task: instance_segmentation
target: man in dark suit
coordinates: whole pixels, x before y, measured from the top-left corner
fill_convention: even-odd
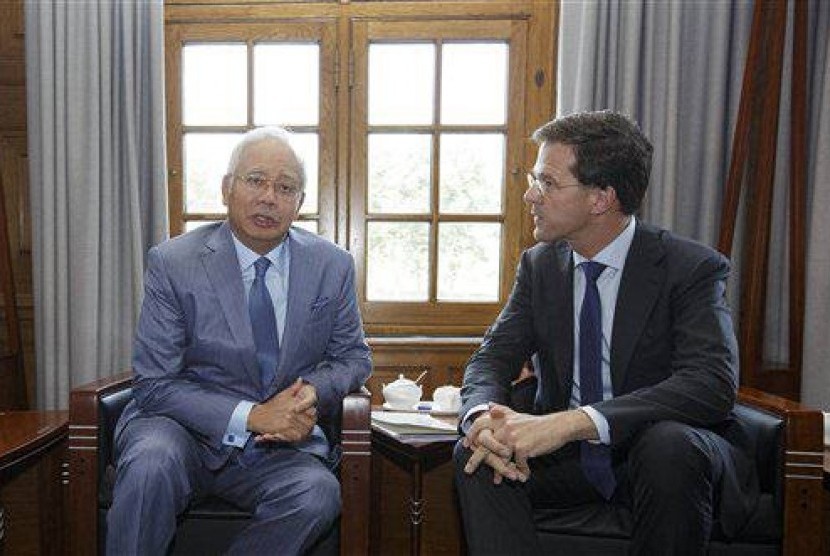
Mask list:
[[[285,130],[263,127],[245,135],[232,154],[221,192],[229,214],[223,223],[207,225],[154,247],[148,254],[144,299],[134,345],[134,399],[122,414],[116,433],[117,472],[113,503],[108,515],[107,553],[112,554],[165,554],[174,535],[177,517],[195,497],[213,494],[255,513],[250,525],[237,537],[229,552],[240,554],[297,554],[306,552],[331,529],[340,512],[340,486],[331,469],[337,460],[319,423],[337,412],[345,395],[359,388],[370,374],[371,364],[355,294],[353,259],[346,251],[315,235],[292,226],[304,198],[305,172]]]
[[[567,508],[609,500],[631,507],[633,515],[632,554],[701,554],[717,516],[726,535],[740,529],[757,495],[754,466],[742,450],[743,440],[730,417],[737,391],[738,351],[725,295],[729,261],[712,249],[639,222],[634,215],[639,208],[649,180],[652,146],[634,123],[620,114],[604,111],[567,116],[548,123],[533,133],[540,150],[524,198],[531,208],[537,245],[523,253],[510,299],[467,364],[463,386],[462,429],[466,435],[456,448],[456,477],[470,553],[541,553],[532,518],[533,508]],[[539,382],[531,413],[520,413],[508,407],[512,383],[530,358]]]

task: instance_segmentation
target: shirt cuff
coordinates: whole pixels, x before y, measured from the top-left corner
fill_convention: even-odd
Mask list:
[[[463,418],[461,422],[461,427],[462,432],[466,435],[474,420],[474,417],[481,413],[489,410],[489,404],[479,404],[467,411]]]
[[[255,403],[248,401],[240,401],[237,405],[232,414],[227,428],[223,437],[223,444],[243,448],[251,434],[247,429],[247,419]]]
[[[579,409],[586,413],[593,422],[598,432],[599,440],[590,440],[587,442],[598,444],[610,445],[610,429],[606,418],[597,410],[590,406],[581,406]]]

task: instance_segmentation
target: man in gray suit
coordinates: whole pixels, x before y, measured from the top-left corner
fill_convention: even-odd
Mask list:
[[[533,133],[540,150],[524,196],[533,217],[535,237],[540,243],[523,253],[510,299],[465,368],[461,429],[467,434],[456,448],[456,475],[468,544],[472,554],[541,554],[532,516],[534,508],[567,509],[608,500],[630,507],[633,515],[632,554],[701,554],[716,520],[727,537],[741,528],[758,495],[754,469],[744,450],[747,443],[731,414],[737,391],[738,352],[725,292],[730,263],[712,249],[642,223],[635,218],[648,185],[653,147],[633,122],[619,114],[606,111],[571,115],[548,123]],[[538,382],[532,410],[524,414],[508,407],[512,385],[526,360],[532,360]]]
[[[117,471],[113,503],[108,515],[107,553],[114,554],[165,554],[174,535],[177,517],[195,497],[213,494],[254,513],[254,518],[229,549],[232,554],[299,554],[307,551],[332,528],[340,512],[339,484],[331,469],[337,458],[319,424],[337,412],[345,395],[360,388],[370,373],[371,364],[355,294],[353,259],[347,252],[311,233],[291,226],[304,199],[305,174],[302,162],[291,147],[289,134],[280,128],[260,128],[245,135],[232,154],[221,192],[229,213],[226,222],[207,225],[152,248],[148,255],[144,299],[134,345],[134,399],[122,414],[116,433]]]

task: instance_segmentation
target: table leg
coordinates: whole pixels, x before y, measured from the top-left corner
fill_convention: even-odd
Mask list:
[[[422,498],[422,471],[420,463],[416,462],[413,467],[411,475],[411,488],[409,504],[410,514],[410,555],[415,556],[420,556],[421,526],[424,515],[424,501]]]

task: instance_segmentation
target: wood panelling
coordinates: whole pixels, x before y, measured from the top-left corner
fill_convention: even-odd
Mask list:
[[[23,0],[3,0],[0,4],[0,57],[4,58],[11,58],[23,60],[25,55],[24,32],[25,25],[23,11]]]
[[[400,373],[413,381],[425,370],[427,374],[422,381],[423,393],[422,399],[427,400],[431,399],[433,391],[440,386],[449,384],[460,386],[463,376],[463,369],[472,352],[479,346],[481,338],[427,338],[409,339],[387,338],[370,338],[369,342],[373,353],[373,372],[366,384],[371,393],[373,406],[383,404],[382,389],[383,385],[396,379]]]
[[[448,462],[424,474],[423,480],[423,498],[426,502],[423,509],[423,520],[421,524],[421,554],[446,556],[463,554],[463,530],[453,484],[453,462]],[[381,495],[373,500],[373,517],[377,520],[375,541],[370,547],[372,555],[400,555],[409,553],[410,543],[409,476],[405,471],[384,458],[376,457],[372,461],[374,481],[382,481]]]
[[[25,129],[26,123],[26,112],[18,110],[20,106],[25,107],[25,92],[24,88],[18,85],[0,85],[0,98],[4,99],[0,107],[0,128],[5,131]]]
[[[32,298],[31,228],[29,205],[28,170],[26,123],[25,57],[23,0],[3,0],[0,4],[0,182],[5,203],[6,213],[3,217],[11,245],[11,262],[14,279],[27,387],[27,398],[22,405],[33,406],[35,385]],[[5,332],[0,350],[5,346]],[[5,326],[0,326],[0,330],[5,330]]]

